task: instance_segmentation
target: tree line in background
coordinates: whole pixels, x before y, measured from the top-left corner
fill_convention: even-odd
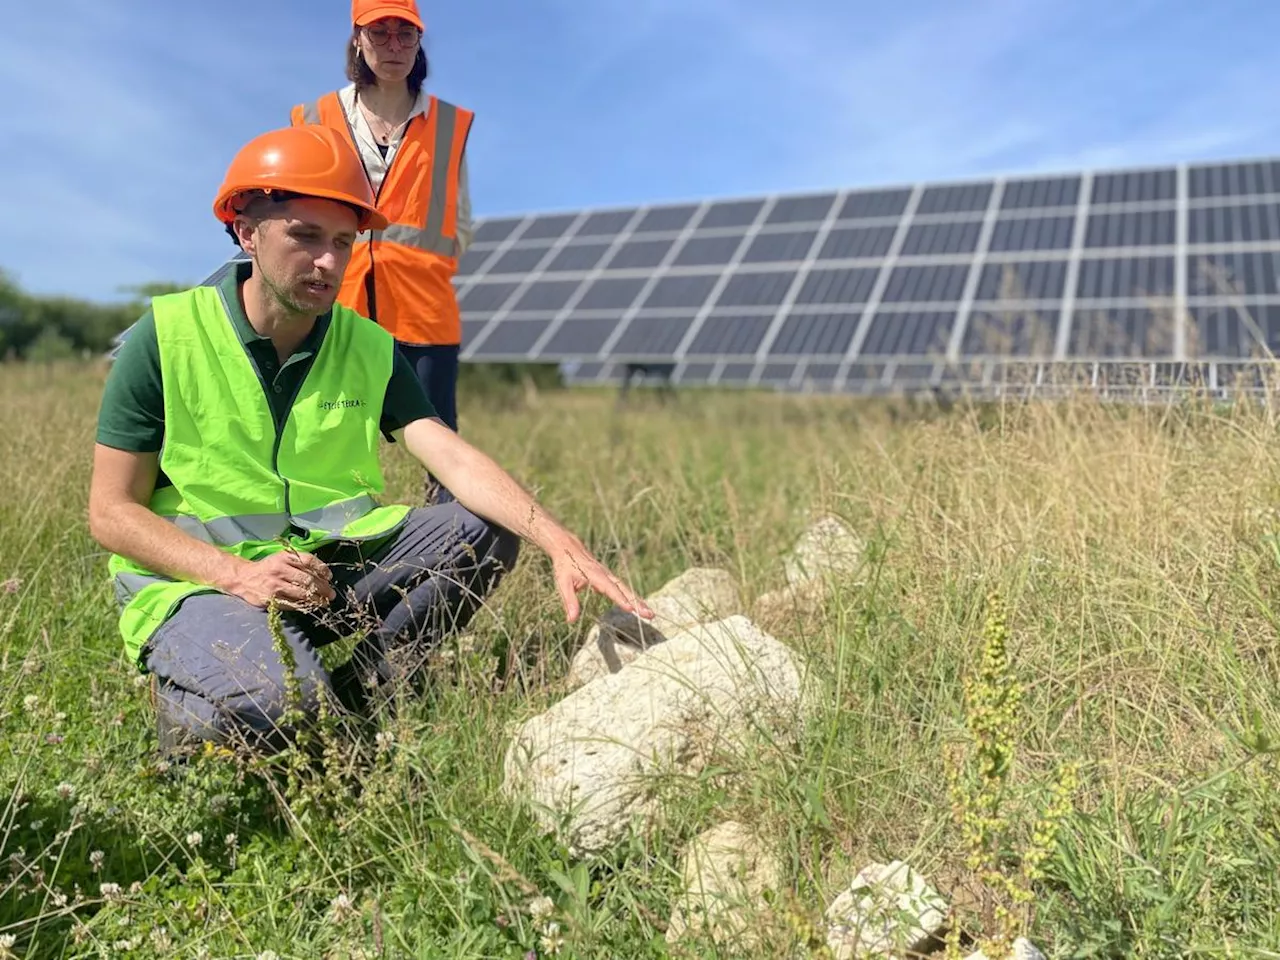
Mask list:
[[[100,356],[110,349],[114,337],[137,320],[148,307],[151,297],[183,288],[175,284],[155,283],[126,289],[129,299],[113,303],[98,303],[65,296],[41,296],[27,293],[9,276],[0,271],[0,360],[21,360],[45,362],[82,357]]]
[[[63,296],[40,296],[24,292],[12,278],[0,270],[0,361],[50,362],[80,358],[86,359],[101,357],[111,349],[115,337],[135,322],[149,308],[151,297],[187,288],[183,285],[159,282],[125,289],[129,299],[113,303],[99,303]],[[460,372],[460,387],[475,392],[490,389],[504,390],[532,385],[541,390],[562,385],[559,369],[555,364],[464,364]]]

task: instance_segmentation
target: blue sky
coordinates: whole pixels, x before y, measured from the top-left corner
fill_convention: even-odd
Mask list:
[[[1259,0],[1052,0],[797,0],[788,7],[774,0],[421,0],[433,69],[430,89],[478,112],[469,157],[475,213],[486,215],[1006,173],[1280,153],[1280,59],[1275,53],[1280,5]],[[120,0],[48,0],[6,10],[7,50],[0,62],[5,146],[0,152],[0,203],[10,227],[0,244],[0,266],[28,290],[111,300],[125,286],[156,280],[197,283],[232,251],[210,212],[211,198],[236,147],[264,129],[286,124],[290,106],[341,85],[350,0]]]

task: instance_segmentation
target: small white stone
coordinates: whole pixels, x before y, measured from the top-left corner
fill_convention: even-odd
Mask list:
[[[787,584],[795,586],[812,579],[852,574],[861,562],[864,547],[862,541],[844,521],[828,514],[816,521],[798,540],[790,554],[783,560]]]
[[[692,841],[683,858],[684,894],[676,904],[665,936],[667,943],[674,943],[687,934],[707,930],[720,945],[749,948],[759,940],[750,926],[752,917],[764,914],[769,908],[763,893],[778,888],[782,871],[776,859],[761,848],[754,829],[731,821],[709,829]]]
[[[840,894],[827,909],[828,945],[838,960],[849,960],[870,955],[899,956],[904,951],[922,952],[942,929],[946,919],[947,903],[923,878],[904,862],[896,860],[887,865],[871,864],[860,872],[847,890]]]
[[[1025,938],[1019,937],[1013,942],[1013,960],[1047,960],[1044,954],[1033,944]],[[987,955],[980,950],[969,955],[965,960],[988,960]]]

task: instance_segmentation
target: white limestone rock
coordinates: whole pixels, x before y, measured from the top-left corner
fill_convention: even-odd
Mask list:
[[[558,835],[577,856],[607,849],[631,827],[643,829],[661,813],[659,778],[665,774],[694,775],[704,767],[713,750],[746,749],[758,731],[784,742],[803,728],[804,669],[798,656],[743,616],[736,615],[715,622],[682,628],[629,664],[578,689],[546,711],[521,724],[504,758],[504,792],[524,799],[543,828]]]
[[[694,567],[687,570],[667,583],[646,600],[655,613],[653,620],[646,621],[615,606],[603,615],[600,622],[592,627],[584,643],[572,659],[567,682],[571,690],[600,677],[617,672],[647,649],[666,640],[671,633],[691,624],[716,621],[743,612],[742,598],[732,575],[722,569]]]
[[[729,821],[709,829],[692,841],[682,860],[684,894],[675,906],[666,934],[666,941],[671,944],[686,936],[705,932],[721,946],[752,947],[759,943],[758,926],[751,922],[769,911],[764,892],[778,889],[782,872],[777,859],[761,847],[753,829],[735,821]]]

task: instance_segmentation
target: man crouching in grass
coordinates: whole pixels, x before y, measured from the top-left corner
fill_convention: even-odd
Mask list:
[[[233,159],[213,206],[248,257],[219,283],[158,297],[128,337],[109,375],[101,404],[89,504],[90,532],[109,551],[126,656],[151,678],[163,749],[189,738],[281,749],[295,730],[281,727],[289,669],[299,683],[303,715],[315,716],[322,688],[353,710],[366,702],[361,677],[393,678],[391,663],[406,653],[417,661],[449,631],[462,628],[515,562],[522,537],[547,552],[569,622],[579,617],[578,592],[588,587],[647,619],[653,613],[500,467],[437,419],[425,392],[386,331],[334,301],[357,234],[385,227],[357,155],[340,135],[324,127],[302,126],[273,131],[251,140]],[[457,502],[422,508],[381,504],[380,433],[397,440],[455,495]],[[370,619],[376,626],[345,665],[329,675],[315,650]],[[274,601],[293,665],[288,669],[274,647],[268,618]]]

